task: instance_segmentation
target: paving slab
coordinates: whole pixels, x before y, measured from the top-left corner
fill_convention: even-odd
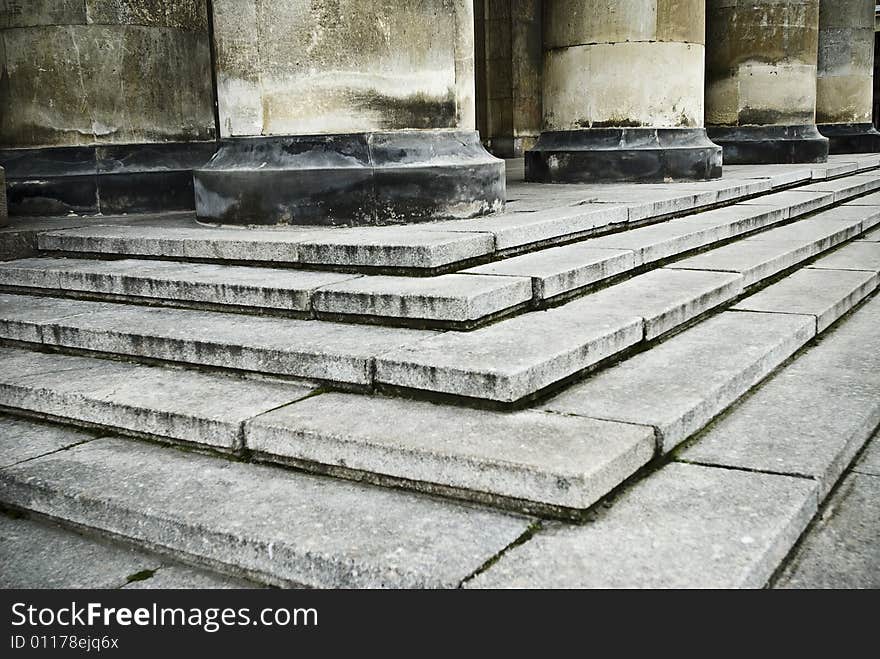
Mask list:
[[[709,319],[646,351],[593,375],[540,406],[549,411],[652,426],[657,429],[662,451],[667,452],[698,430],[749,390],[815,335],[815,320],[804,316],[742,312],[725,312]]]
[[[725,467],[800,475],[816,479],[824,496],[832,487],[880,423],[880,334],[876,331],[880,318],[880,299],[875,298],[798,358],[711,426],[693,444],[677,453],[681,460]]]
[[[407,493],[195,454],[134,441],[102,439],[0,471],[0,500],[139,542],[148,542],[162,551],[226,565],[275,585],[301,584],[317,587],[454,587],[519,537],[529,527],[528,519]]]
[[[685,213],[713,203],[717,198],[717,193],[713,191],[699,191],[683,192],[674,186],[620,185],[614,184],[596,186],[595,199],[599,203],[627,206],[629,222],[636,222],[673,215]]]
[[[603,309],[601,314],[585,313],[577,301],[546,311],[534,311],[469,332],[447,332],[380,356],[375,361],[375,381],[385,385],[511,403],[535,393],[639,342],[643,337],[643,319],[625,309]]]
[[[734,272],[741,273],[746,288],[800,263],[847,240],[857,233],[858,220],[836,221],[802,220],[794,224],[775,229],[677,261],[666,268]],[[802,223],[812,223],[807,226],[793,228]]]
[[[816,484],[805,479],[672,463],[642,479],[612,501],[608,508],[597,512],[596,519],[583,526],[552,525],[511,550],[465,585],[480,588],[762,588],[809,522],[817,507]]]
[[[864,235],[857,239],[860,242],[880,242],[880,228],[868,232],[864,234]]]
[[[636,276],[621,283],[598,291],[578,301],[585,314],[601,313],[602,309],[620,309],[637,314],[645,320],[645,340],[651,340],[716,307],[735,299],[743,291],[743,280],[741,275],[732,273],[680,270],[661,268]]]
[[[833,194],[835,203],[840,203],[860,195],[877,190],[880,186],[880,177],[876,174],[860,174],[811,184],[798,188],[798,191],[821,192],[829,192]]]
[[[161,559],[137,550],[98,541],[52,524],[0,514],[0,560],[4,568],[0,571],[0,587],[7,589],[80,589],[85,588],[108,589],[120,588],[128,582],[129,577],[145,570],[155,569],[161,565]]]
[[[815,261],[809,268],[840,270],[859,270],[873,272],[880,272],[880,242],[864,242],[854,241]]]
[[[553,208],[532,212],[516,212],[467,220],[453,220],[419,225],[420,230],[463,232],[484,232],[494,236],[496,250],[502,251],[540,243],[556,241],[589,234],[613,225],[627,223],[629,210],[623,205],[584,203],[579,205]]]
[[[526,304],[532,299],[532,280],[526,277],[509,277],[473,274],[447,274],[434,277],[367,276],[325,286],[313,293],[312,304],[317,314],[348,315],[400,319],[426,320],[449,323],[461,323],[480,320]]]
[[[750,179],[750,178],[767,179],[773,189],[810,181],[812,177],[812,172],[809,166],[799,165],[781,165],[724,165],[724,177],[729,175],[735,178]]]
[[[348,267],[434,269],[490,254],[495,248],[493,235],[486,233],[473,233],[433,230],[412,226],[393,227],[370,227],[343,229],[328,229],[312,235],[297,243],[298,260],[305,264]]]
[[[812,179],[818,181],[830,178],[844,176],[859,171],[861,168],[857,162],[853,160],[847,161],[832,161],[811,167]]]
[[[827,270],[805,268],[746,298],[734,306],[733,310],[813,315],[817,322],[817,332],[822,332],[877,288],[879,279],[877,273],[851,270]]]
[[[788,208],[791,217],[796,217],[821,210],[834,204],[834,194],[825,192],[801,192],[799,188],[774,193],[757,197],[751,200],[745,200],[739,203],[746,205],[772,206],[784,208]]]
[[[8,466],[95,439],[96,434],[67,427],[4,415],[0,415],[0,468]]]
[[[0,264],[0,285],[72,291],[161,300],[173,300],[208,304],[310,312],[312,294],[317,288],[355,279],[358,275],[326,272],[151,260],[129,259],[104,261],[100,260],[54,258],[33,258]]]
[[[634,251],[596,248],[591,246],[588,241],[547,249],[497,261],[462,271],[466,273],[515,277],[522,276],[531,277],[535,298],[544,300],[577,290],[631,270],[637,266]]]
[[[40,353],[0,347],[0,359],[6,367],[0,377],[0,404],[8,407],[97,425],[232,450],[241,448],[243,423],[247,419],[309,395],[312,388],[293,384],[265,382],[201,373],[188,370],[153,367],[85,357]]]
[[[436,334],[426,330],[382,327],[186,310],[159,308],[0,294],[0,335],[4,338],[144,358],[355,384],[370,384],[372,357],[412,342],[418,342]]]
[[[751,231],[769,226],[788,218],[787,208],[737,205],[635,229],[586,241],[587,246],[609,249],[626,249],[635,252],[637,265],[653,263]]]
[[[843,205],[848,206],[876,206],[880,205],[880,192],[873,192],[873,193],[865,195],[853,200],[848,201]]]
[[[788,565],[775,584],[774,588],[845,589],[880,589],[880,545],[877,540],[880,535],[880,516],[877,511],[877,502],[880,498],[880,478],[855,473],[848,476],[834,495],[813,528],[811,528]]]
[[[876,225],[880,220],[880,207],[876,206],[863,206],[844,204],[832,208],[826,209],[814,217],[829,220],[859,220],[861,223],[860,229],[864,231]]]
[[[215,228],[204,226],[146,226],[138,224],[133,226],[89,226],[41,233],[36,237],[39,250],[138,256],[156,256],[160,257],[294,263],[298,261],[297,243],[307,237],[311,230],[292,229],[249,229]]]
[[[655,442],[652,428],[531,411],[499,412],[468,409],[402,399],[330,393],[289,405],[251,420],[246,426],[246,444],[252,451],[269,459],[292,459],[362,472],[361,478],[381,482],[384,476],[409,481],[407,487],[442,494],[449,487],[465,498],[492,503],[497,496],[521,501],[520,510],[529,511],[528,501],[552,507],[587,508],[622,482],[653,457]]]

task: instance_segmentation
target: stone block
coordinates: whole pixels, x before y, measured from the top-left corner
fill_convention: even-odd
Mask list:
[[[0,419],[0,468],[9,466],[82,443],[90,441],[97,436],[93,433],[62,426],[3,415]]]
[[[632,486],[583,527],[551,525],[526,543],[512,549],[466,585],[472,588],[762,588],[811,520],[817,506],[815,483],[806,479],[671,463]]]
[[[103,439],[0,471],[0,498],[9,505],[22,505],[41,513],[203,561],[226,564],[231,569],[275,585],[301,584],[315,587],[398,588],[455,587],[527,530],[529,520],[406,493],[291,472],[283,469],[240,463],[122,439]]]

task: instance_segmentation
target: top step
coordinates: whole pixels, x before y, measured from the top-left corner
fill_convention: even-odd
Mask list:
[[[334,228],[302,227],[279,229],[210,228],[194,224],[190,226],[100,225],[39,233],[37,244],[40,250],[73,254],[93,254],[108,257],[138,257],[302,267],[356,272],[429,275],[443,273],[506,256],[673,217],[756,198],[761,200],[777,189],[818,179],[815,169],[767,168],[734,170],[732,177],[713,181],[659,185],[586,185],[567,189],[561,206],[557,187],[528,184],[512,187],[510,209],[503,214],[470,220],[447,221],[415,225],[361,228]],[[828,187],[837,202],[877,188],[874,174],[862,177],[848,176]],[[872,157],[849,160],[834,167],[855,171],[878,167],[880,159]]]

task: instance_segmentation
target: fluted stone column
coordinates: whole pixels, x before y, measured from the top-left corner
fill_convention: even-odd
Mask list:
[[[482,67],[478,66],[478,75],[481,79],[478,115],[482,115],[480,128],[482,140],[493,154],[505,158],[522,157],[525,151],[533,146],[541,132],[542,0],[477,0],[475,7],[483,13],[477,17],[477,27],[483,50]]]
[[[873,104],[874,36],[875,0],[820,0],[817,94],[817,122],[820,132],[829,139],[830,153],[880,152],[880,134],[872,125]]]
[[[703,125],[704,34],[704,0],[544,0],[543,132],[535,147],[526,154],[526,179],[545,182],[604,181],[655,181],[717,178],[721,174],[721,150],[708,140]]]
[[[10,212],[14,214],[108,213],[144,210],[193,209],[192,168],[209,160],[216,146],[206,0],[58,0],[4,0],[0,6],[0,163],[6,167]]]
[[[710,138],[724,148],[725,164],[822,162],[827,159],[828,141],[818,132],[815,121],[819,10],[819,0],[707,0],[706,123]]]
[[[501,209],[505,193],[503,162],[487,154],[475,129],[473,0],[212,0],[221,145],[213,161],[195,173],[197,215],[204,221],[225,224],[378,224],[415,222],[439,218],[472,217]]]

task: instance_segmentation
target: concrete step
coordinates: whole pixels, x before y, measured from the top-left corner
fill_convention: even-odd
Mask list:
[[[836,193],[839,201],[871,189],[870,174],[856,176],[854,183],[835,185],[832,192],[774,192],[770,178],[735,179],[689,184],[642,186],[584,186],[584,196],[576,205],[554,207],[542,189],[542,208],[483,218],[401,226],[361,228],[232,229],[194,226],[98,226],[40,233],[36,240],[39,250],[77,254],[221,261],[257,264],[278,264],[370,272],[435,274],[465,267],[470,262],[497,258],[640,223],[651,222],[750,199],[783,207],[794,207],[793,215],[834,203]],[[864,160],[864,166],[875,166],[873,161]]]
[[[531,279],[480,275],[451,274],[420,278],[416,277],[365,276],[321,271],[295,270],[138,259],[104,260],[40,257],[0,263],[0,289],[17,292],[43,292],[101,300],[156,304],[211,310],[233,310],[254,313],[268,312],[303,318],[315,317],[348,321],[367,320],[388,325],[416,324],[425,327],[455,327],[461,329],[515,312],[530,303],[533,297]]]
[[[316,587],[455,587],[521,537],[531,527],[529,519],[428,497],[187,452],[133,440],[101,438],[0,469],[0,502],[146,546],[188,562],[223,567],[224,571],[274,585],[304,585]],[[2,442],[16,442],[15,436],[3,435]]]
[[[880,298],[874,298],[698,435],[666,465],[623,490],[583,526],[547,523],[529,541],[513,548],[465,585],[471,588],[647,588],[763,588],[781,568],[826,497],[880,422],[880,331]],[[876,548],[876,511],[869,506],[876,486],[856,492],[860,507],[830,512],[820,521],[820,529],[836,518],[837,533],[847,533],[846,543],[825,536],[823,553],[815,552],[815,538],[807,537],[805,548],[784,572],[782,584],[795,584],[802,578],[815,586],[832,585],[827,575],[849,559],[846,573],[861,569],[859,558]],[[848,490],[861,473],[852,473],[837,492]],[[642,385],[649,392],[656,381]]]
[[[43,353],[0,347],[0,361],[5,365],[0,377],[0,406],[118,432],[122,431],[229,451],[240,450],[244,444],[244,421],[263,413],[309,396],[315,389],[303,385],[218,376],[189,370],[147,366],[87,357]]]
[[[50,522],[0,514],[0,553],[3,557],[3,569],[0,573],[0,587],[7,589],[170,589],[228,589],[259,588],[259,584],[231,578],[227,576],[189,567],[145,551],[81,533]]]
[[[668,452],[709,422],[811,339],[872,293],[878,282],[877,272],[805,268],[737,304],[737,312],[725,312],[590,378],[540,406],[548,411],[505,412],[476,410],[403,399],[315,391],[300,385],[255,382],[213,375],[111,362],[97,359],[3,349],[0,358],[11,367],[0,379],[0,406],[59,419],[232,451],[243,450],[259,460],[292,465],[301,469],[492,504],[520,511],[562,517],[575,517],[632,476],[659,451]],[[694,273],[660,269],[648,289],[668,305],[669,291],[680,291]],[[626,293],[616,293],[603,303],[627,304]],[[739,280],[723,275],[733,286]]]
[[[147,359],[259,372],[352,385],[409,390],[509,404],[522,403],[645,341],[653,340],[738,297],[742,290],[860,233],[864,225],[877,221],[873,207],[853,206],[836,208],[802,220],[635,277],[547,311],[529,312],[473,331],[436,333],[430,331],[357,326],[321,321],[296,320],[21,296],[0,295],[0,338]],[[501,275],[492,279],[519,281]]]

